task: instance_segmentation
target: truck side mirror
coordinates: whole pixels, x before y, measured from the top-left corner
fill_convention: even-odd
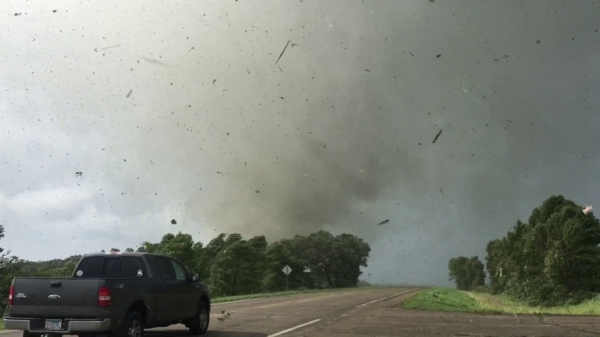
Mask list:
[[[196,273],[193,274],[191,279],[193,283],[199,282],[199,275]]]

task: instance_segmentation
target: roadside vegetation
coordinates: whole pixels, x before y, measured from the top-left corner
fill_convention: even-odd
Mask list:
[[[505,295],[495,295],[487,293],[460,291],[462,290],[442,288],[433,288],[419,293],[400,304],[403,308],[417,310],[441,311],[450,312],[484,313],[493,314],[540,314],[563,315],[600,315],[600,295],[576,305],[568,305],[549,307],[535,306],[531,306],[525,303],[514,300]]]
[[[524,314],[590,315],[600,315],[600,221],[593,215],[591,206],[582,207],[560,195],[550,197],[532,211],[527,223],[518,220],[515,226],[503,238],[490,241],[486,249],[487,254],[485,267],[477,256],[469,257],[459,256],[449,260],[449,279],[455,282],[457,290],[437,288],[422,292],[403,303],[404,308],[414,309],[448,311]],[[486,271],[490,281],[485,287]]]
[[[0,318],[0,330],[3,330],[4,328],[4,320]]]
[[[361,239],[350,234],[333,235],[326,231],[320,231],[306,236],[300,236],[269,243],[263,235],[245,239],[239,234],[220,234],[205,245],[200,242],[194,242],[191,235],[186,233],[166,234],[158,243],[144,242],[137,249],[127,248],[126,252],[143,252],[163,254],[175,258],[184,264],[188,270],[198,273],[201,280],[209,285],[214,302],[220,302],[307,293],[317,291],[328,291],[339,289],[370,287],[370,283],[358,279],[362,275],[361,268],[366,267],[371,247]],[[5,309],[11,280],[17,276],[56,277],[70,277],[81,255],[73,256],[63,259],[36,262],[22,260],[17,257],[3,254],[0,247],[0,310]],[[282,270],[285,265],[290,265],[292,271],[287,278]],[[3,228],[0,224],[0,240],[4,235]],[[121,251],[112,247],[109,251]]]
[[[591,206],[582,207],[560,195],[550,197],[532,211],[527,223],[518,220],[515,226],[502,238],[490,241],[487,245],[485,266],[490,281],[489,286],[490,293],[496,295],[501,294],[534,307],[560,307],[579,304],[597,297],[600,292],[600,221],[593,215]],[[457,290],[470,290],[483,286],[486,275],[482,264],[476,256],[469,258],[460,256],[449,260],[449,277],[456,282]]]

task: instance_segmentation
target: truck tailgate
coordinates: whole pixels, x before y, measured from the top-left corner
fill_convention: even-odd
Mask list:
[[[98,289],[101,281],[100,279],[46,278],[15,278],[13,285],[14,289],[13,305],[9,311],[9,315],[13,317],[54,317],[77,318],[92,318],[97,316],[98,306]]]

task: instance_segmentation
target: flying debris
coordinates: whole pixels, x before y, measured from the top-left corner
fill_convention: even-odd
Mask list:
[[[440,186],[440,190],[442,194],[444,194],[443,190]]]
[[[132,93],[132,89],[131,88],[126,96],[126,98],[129,98],[130,97]]]
[[[82,172],[80,171],[75,173],[77,175],[75,176],[81,177],[82,176]]]
[[[432,143],[435,143],[437,141],[441,134],[443,130],[440,130],[436,136],[435,137]]]
[[[277,64],[278,62],[281,58],[286,50],[289,44],[290,46],[290,43],[292,47],[296,46],[297,44],[292,43],[289,39],[285,46],[280,55],[275,63]]]
[[[102,50],[113,48],[120,46],[121,46],[121,44],[117,44],[117,45],[110,46],[99,49]]]
[[[221,315],[217,317],[218,320],[222,322],[223,322],[227,319],[230,318],[231,314],[230,313],[223,310],[221,311]]]
[[[385,224],[389,222],[389,219],[387,219],[377,224],[377,226]]]
[[[175,225],[176,223],[177,225],[177,221],[174,219],[172,219],[171,222],[171,224]]]
[[[586,214],[592,213],[593,211],[592,205],[585,205],[587,206],[583,209],[583,213]]]

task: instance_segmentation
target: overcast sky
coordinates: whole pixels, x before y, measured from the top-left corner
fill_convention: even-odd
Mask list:
[[[248,237],[263,234],[274,240],[324,229],[336,234],[347,232],[362,237],[373,247],[365,278],[371,282],[447,284],[447,259],[459,255],[484,257],[485,243],[506,233],[518,219],[526,220],[531,210],[553,194],[560,194],[582,205],[600,200],[597,173],[599,168],[600,44],[599,4],[588,1],[379,1],[369,0],[317,1],[313,0],[265,1],[76,1],[30,2],[5,0],[0,23],[0,217],[7,233],[0,246],[25,259],[49,259],[113,248],[137,247],[142,241],[157,241],[168,232],[184,231],[205,243],[221,232],[238,232]]]

